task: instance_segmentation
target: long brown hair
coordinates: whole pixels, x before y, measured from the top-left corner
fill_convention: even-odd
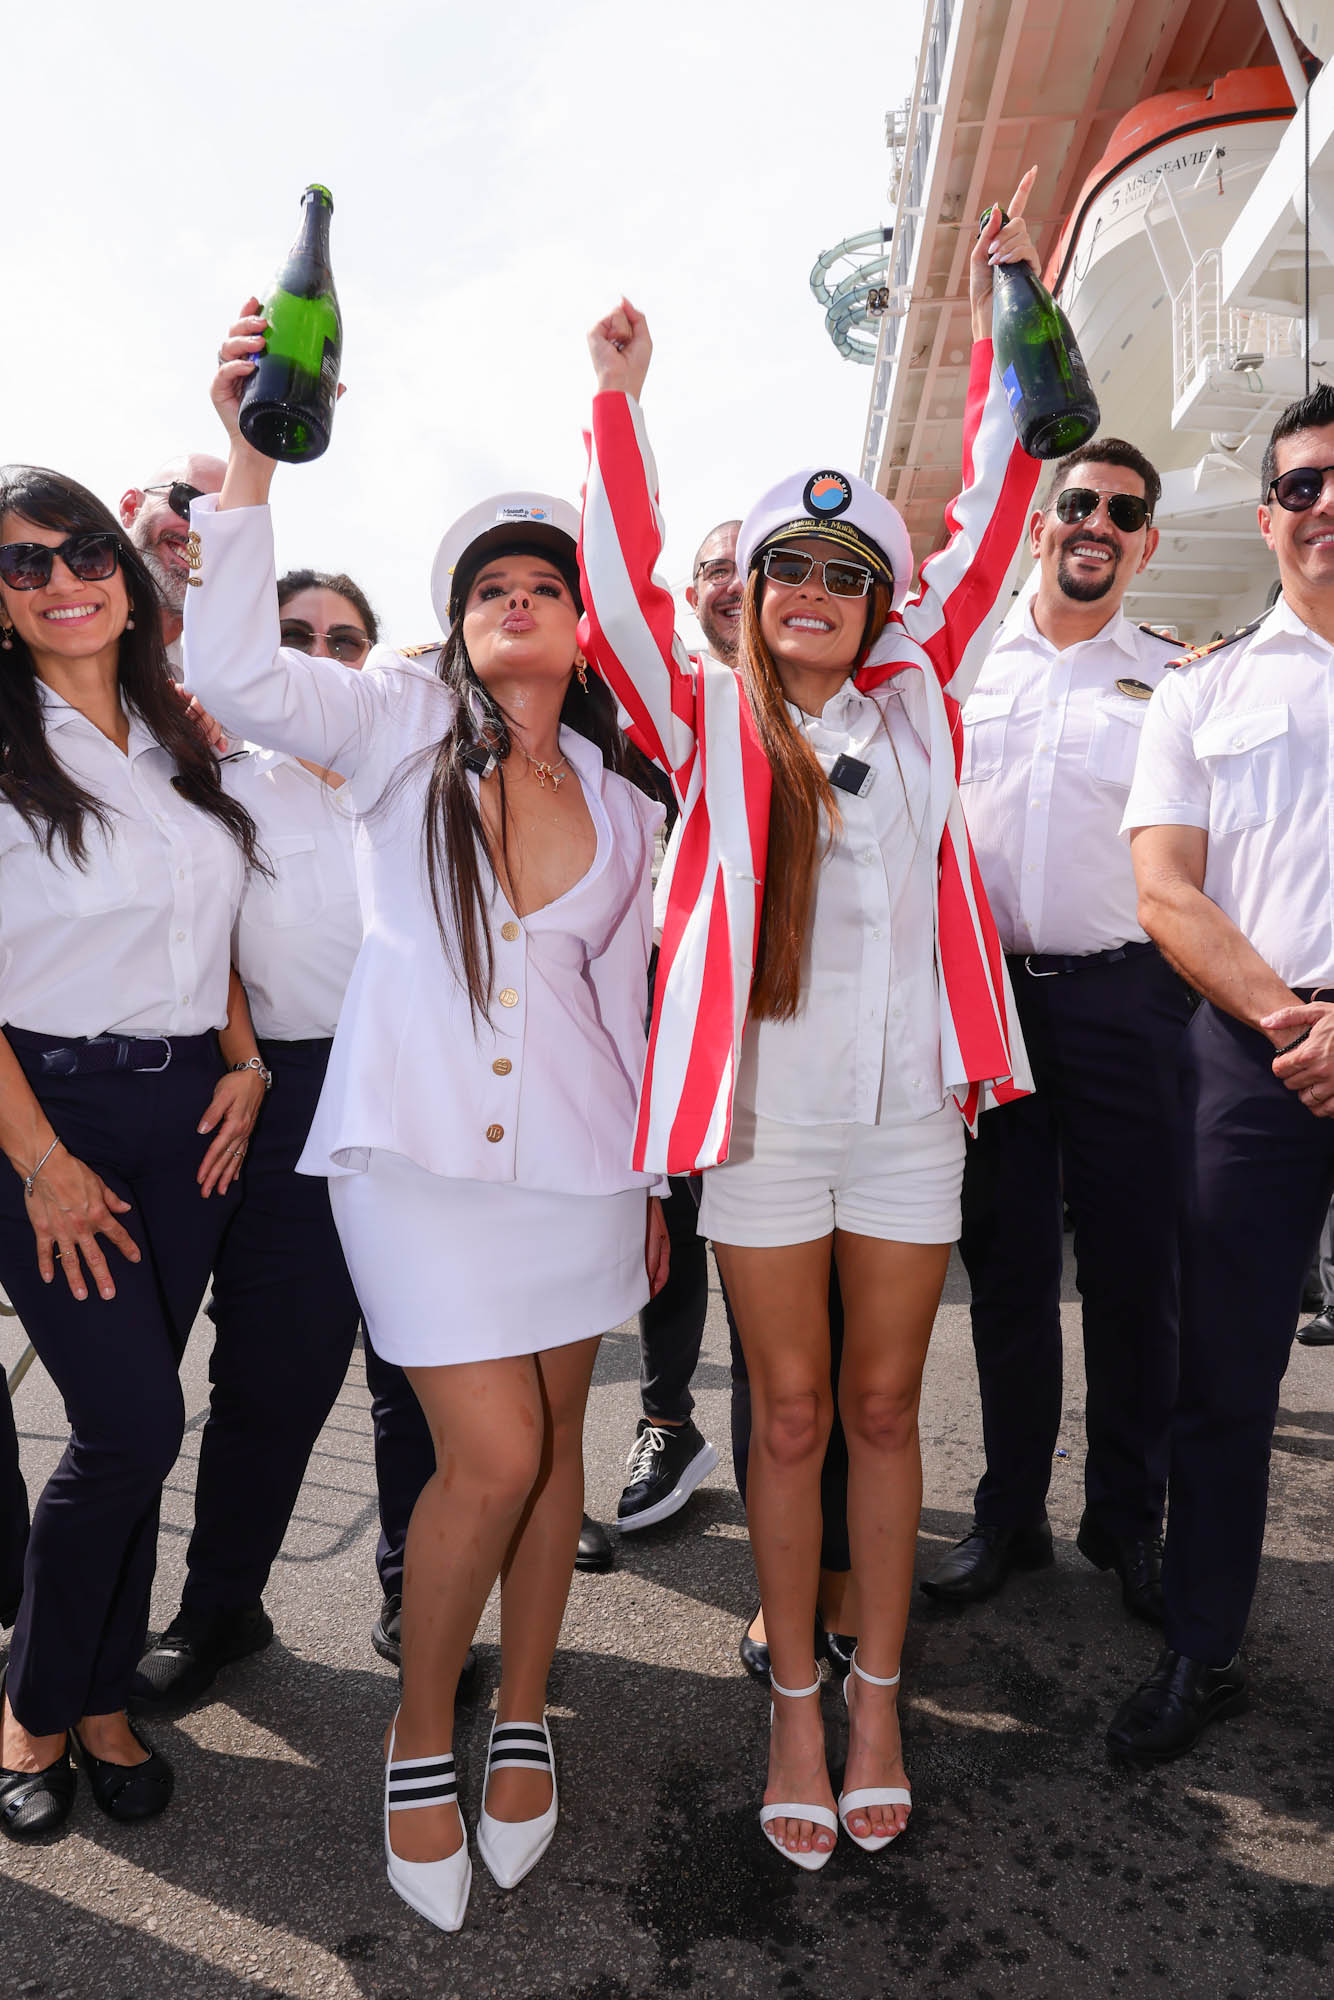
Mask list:
[[[745,588],[739,661],[743,686],[772,776],[765,880],[749,1012],[754,1019],[793,1019],[800,1003],[802,959],[810,927],[815,878],[823,840],[835,837],[842,821],[833,790],[804,733],[791,721],[778,671],[760,630],[759,606],[763,580],[758,570],[752,570]],[[892,602],[890,588],[878,579],[872,584],[858,666],[886,623]]]

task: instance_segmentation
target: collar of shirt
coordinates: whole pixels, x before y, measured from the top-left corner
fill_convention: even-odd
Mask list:
[[[990,648],[993,654],[1015,646],[1040,649],[1054,658],[1076,653],[1086,646],[1113,644],[1129,658],[1138,662],[1139,650],[1136,640],[1136,628],[1119,608],[1107,623],[1087,639],[1062,649],[1044,636],[1036,625],[1032,611],[1033,599],[1024,604],[1022,617],[1015,620],[1013,627],[1001,630]]]
[[[39,679],[37,683],[45,727],[49,731],[72,725],[82,724],[95,737],[113,749],[117,748],[97,725],[93,723],[76,707]],[[129,728],[127,756],[132,759],[146,749],[161,749],[158,741],[133,709],[126,709]]]
[[[1293,639],[1311,642],[1328,652],[1334,651],[1334,646],[1305,623],[1284,597],[1280,595],[1273,607],[1250,639],[1252,648],[1276,642],[1285,643]]]

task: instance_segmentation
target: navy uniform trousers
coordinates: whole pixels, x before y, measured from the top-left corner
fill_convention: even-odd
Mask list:
[[[708,1289],[708,1247],[697,1231],[699,1204],[689,1177],[672,1176],[663,1209],[671,1249],[667,1284],[639,1313],[642,1412],[650,1422],[685,1423],[695,1408],[689,1385],[697,1367],[707,1311]]]
[[[0,1628],[11,1626],[15,1620],[22,1589],[22,1576],[29,1526],[29,1508],[20,1459],[12,1405],[6,1381],[0,1372]]]
[[[960,1250],[972,1287],[972,1329],[980,1383],[986,1468],[975,1495],[976,1518],[985,1525],[1020,1528],[1042,1522],[1062,1409],[1061,1275],[1063,1255],[1062,1190],[1073,1214],[1077,1285],[1081,1294],[1087,1388],[1085,1490],[1088,1516],[1112,1536],[1143,1540],[1160,1532],[1166,1480],[1168,1430],[1176,1385],[1179,1287],[1177,1151],[1182,1037],[1192,1005],[1186,990],[1151,945],[1130,945],[1124,959],[1043,975],[1041,958],[1007,960],[1036,1086],[1034,1095],[984,1112],[966,1153]]]
[[[262,1057],[275,1076],[247,1150],[239,1202],[216,1257],[209,1313],[217,1330],[210,1363],[210,1410],[201,1439],[184,1606],[198,1612],[237,1610],[259,1602],[295,1507],[311,1453],[343,1383],[361,1314],[331,1214],[327,1180],[294,1171],[312,1122],[332,1046],[329,1039],[259,1042]]]
[[[436,1465],[434,1445],[426,1418],[403,1368],[378,1356],[367,1334],[364,1338],[365,1372],[371,1398],[379,1514],[381,1526],[376,1559],[381,1591],[386,1598],[401,1597],[406,1536],[413,1508]]]
[[[52,1285],[41,1282],[20,1179],[10,1172],[0,1176],[0,1279],[40,1359],[60,1392],[71,1427],[69,1444],[34,1508],[8,1674],[7,1694],[18,1721],[32,1734],[56,1734],[84,1715],[120,1711],[144,1645],[155,1564],[160,1490],[178,1455],[185,1420],[178,1368],[235,1195],[201,1197],[195,1176],[211,1138],[196,1131],[222,1067],[214,1035],[173,1038],[171,1063],[161,1071],[48,1077],[39,1072],[38,1054],[71,1040],[8,1029],[9,1039],[57,1135],[132,1208],[119,1219],[143,1252],[137,1265],[103,1243],[116,1298],[75,1300],[58,1268]]]
[[[1304,1280],[1334,1189],[1334,1121],[1316,1117],[1272,1075],[1273,1048],[1265,1037],[1206,1003],[1192,1022],[1185,1043],[1185,1191],[1183,1199],[1180,1387],[1171,1429],[1168,1518],[1163,1574],[1166,1644],[1211,1666],[1226,1664],[1241,1644],[1257,1582],[1267,1507],[1269,1460],[1281,1381],[1289,1358]]]

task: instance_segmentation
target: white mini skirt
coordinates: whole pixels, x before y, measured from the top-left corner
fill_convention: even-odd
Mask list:
[[[872,1126],[853,1124],[801,1125],[764,1117],[742,1105],[735,1105],[728,1159],[703,1173],[698,1233],[722,1244],[743,1247],[774,1247],[818,1240],[838,1230],[874,1238],[917,1244],[953,1244],[961,1232],[961,1192],[965,1147],[965,1124],[951,1099],[931,1115]]]
[[[599,1335],[632,1317],[650,1294],[645,1264],[646,1190],[642,1186],[609,1195],[576,1195],[436,1176],[398,1154],[373,1149],[365,1172],[334,1177],[329,1184],[333,1215],[372,1344],[381,1358],[403,1366],[435,1366],[531,1354]]]

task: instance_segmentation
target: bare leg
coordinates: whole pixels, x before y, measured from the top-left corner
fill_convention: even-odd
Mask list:
[[[845,1337],[840,1385],[840,1409],[849,1451],[848,1522],[854,1574],[858,1581],[858,1664],[883,1679],[898,1672],[908,1613],[922,1490],[918,1413],[923,1365],[948,1261],[949,1246],[898,1243],[838,1232],[834,1245],[845,1310]],[[844,1789],[908,1786],[902,1760],[897,1710],[898,1687],[880,1688],[849,1677],[850,1738]],[[902,1830],[910,1810],[901,1805],[864,1808],[850,1814],[849,1826],[860,1835]]]
[[[774,1680],[789,1689],[805,1688],[814,1677],[813,1638],[821,1537],[820,1475],[832,1420],[828,1307],[831,1237],[803,1244],[762,1248],[713,1245],[736,1320],[751,1385],[752,1430],[747,1480],[747,1509]],[[818,1700],[791,1701],[775,1698],[765,1803],[796,1800],[833,1807]],[[769,1829],[772,1839],[794,1851],[829,1851],[834,1835],[808,1821],[778,1820]]]
[[[420,1495],[409,1525],[405,1553],[402,1637],[403,1685],[395,1745],[396,1758],[426,1757],[452,1748],[455,1691],[468,1647],[539,1470],[545,1419],[537,1364],[532,1356],[406,1370],[431,1428],[438,1467]],[[390,1815],[391,1845],[400,1858],[415,1861],[441,1860],[458,1850],[464,1834],[456,1805],[452,1804]]]
[[[502,1676],[497,1707],[498,1722],[539,1721],[544,1713],[547,1682],[569,1592],[582,1519],[584,1484],[582,1437],[588,1390],[600,1337],[541,1352],[535,1357],[545,1418],[540,1470],[501,1571]],[[487,1789],[486,1810],[497,1820],[525,1820],[538,1817],[551,1805],[552,1783],[546,1771],[498,1770]]]
[[[25,1729],[11,1711],[7,1691],[0,1712],[0,1766],[11,1772],[35,1772],[46,1768],[59,1757],[68,1739],[63,1731],[45,1735],[35,1735]]]

